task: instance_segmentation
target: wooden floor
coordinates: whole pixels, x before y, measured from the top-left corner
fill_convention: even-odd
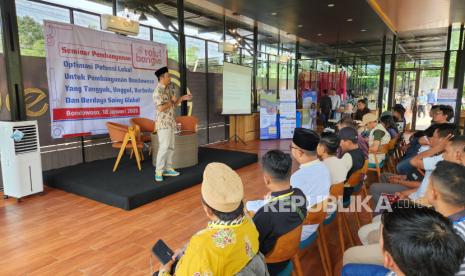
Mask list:
[[[41,196],[36,195],[25,199],[19,203],[14,199],[0,201],[0,275],[150,275],[150,248],[159,239],[163,239],[171,248],[178,248],[188,241],[189,237],[206,225],[207,220],[201,207],[200,194],[200,184],[131,211],[126,211],[112,207],[78,196],[48,187],[45,194]],[[265,193],[259,164],[253,164],[238,170],[244,183],[246,200],[262,197]],[[216,144],[211,147],[255,152],[261,155],[271,149],[281,149],[289,152],[289,141],[255,141],[245,145],[230,143]],[[323,275],[317,248],[313,247],[302,259],[302,264],[305,274],[314,276]],[[340,261],[341,257],[337,239],[329,239],[333,265]],[[329,226],[329,232],[336,237],[336,226]]]

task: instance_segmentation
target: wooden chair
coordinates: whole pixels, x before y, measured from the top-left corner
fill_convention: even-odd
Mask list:
[[[394,167],[393,169],[394,159],[394,151],[395,151],[398,139],[398,135],[396,138],[391,139],[389,143],[388,144],[388,151],[386,155],[385,161],[385,168],[390,172],[394,173]]]
[[[369,194],[368,193],[364,181],[366,174],[368,170],[368,160],[365,160],[364,166],[360,169],[354,172],[349,178],[346,182],[346,186],[351,187],[353,190],[352,195],[357,196],[357,195],[365,197]],[[352,233],[349,225],[347,221],[346,213],[345,212],[342,216],[342,221],[345,228],[348,233]],[[358,226],[356,233],[361,226],[360,214],[356,209],[355,216],[357,225]],[[343,203],[343,207],[349,207],[351,202],[351,198],[349,198],[349,201]],[[353,242],[357,238],[351,236]]]
[[[319,225],[318,230],[305,240],[300,242],[300,248],[299,257],[305,254],[309,249],[310,245],[316,241],[319,252],[322,265],[324,270],[325,276],[332,276],[332,269],[329,264],[328,257],[329,259],[329,252],[325,238],[321,231],[322,224],[325,220],[327,215],[326,210],[327,205],[327,201],[323,201],[316,204],[309,209],[307,213],[307,216],[303,224],[304,225],[312,225],[317,224]]]
[[[268,253],[265,257],[266,263],[277,263],[286,261],[290,260],[293,266],[292,275],[303,276],[303,274],[299,258],[299,247],[302,229],[302,224],[285,234],[278,238],[274,247],[272,251]]]
[[[180,117],[176,117],[176,123],[180,123],[181,125],[181,131],[192,132],[197,132],[197,128],[198,120],[195,116],[178,116]]]
[[[332,215],[323,222],[323,226],[330,224],[335,218],[337,223],[340,246],[342,256],[345,251],[345,243],[343,226],[343,215],[340,211],[339,208],[343,203],[344,187],[345,183],[341,183],[337,184],[333,184],[330,188],[330,194],[332,197],[337,199],[337,208]],[[353,246],[354,244],[351,234],[346,230],[348,235],[350,246]]]
[[[143,142],[136,139],[138,135],[134,127],[132,127],[125,125],[112,122],[107,122],[106,124],[112,144],[112,148],[119,148],[120,150],[113,169],[113,172],[115,172],[118,166],[120,161],[123,154],[126,149],[130,149],[134,152],[136,159],[137,164],[139,171],[141,170],[140,159],[140,153],[143,147]]]
[[[389,150],[389,142],[388,144],[382,145],[381,144],[381,149],[379,149],[377,153],[369,153],[369,155],[372,154],[374,155],[374,159],[375,161],[374,165],[375,167],[374,168],[370,168],[370,166],[368,166],[368,171],[375,171],[377,175],[378,179],[378,182],[381,182],[381,169],[384,167],[386,160],[384,160],[380,162],[378,159],[377,155],[380,154],[385,154],[385,156],[386,158]]]

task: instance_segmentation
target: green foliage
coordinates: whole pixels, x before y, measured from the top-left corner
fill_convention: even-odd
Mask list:
[[[21,54],[27,56],[34,56],[45,57],[45,49],[43,31],[43,26],[32,18],[28,16],[18,17],[18,23],[19,41],[21,50]]]

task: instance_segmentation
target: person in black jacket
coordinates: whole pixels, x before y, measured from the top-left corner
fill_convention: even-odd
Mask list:
[[[254,222],[259,233],[259,250],[265,256],[273,250],[278,238],[294,229],[302,224],[307,214],[307,203],[305,195],[300,189],[291,187],[290,179],[292,164],[292,160],[290,155],[279,150],[271,150],[262,157],[262,161],[263,177],[266,187],[270,191],[264,204],[255,214],[253,218]],[[277,275],[285,269],[289,263],[289,260],[284,262],[267,264],[271,276]]]
[[[367,101],[364,99],[360,99],[357,103],[357,110],[354,115],[354,120],[362,121],[364,115],[371,112],[370,110],[367,106]]]
[[[328,120],[330,119],[332,108],[332,103],[331,98],[327,95],[328,91],[325,89],[324,91],[323,89],[323,94],[321,98],[320,99],[320,118],[325,128],[328,127]]]

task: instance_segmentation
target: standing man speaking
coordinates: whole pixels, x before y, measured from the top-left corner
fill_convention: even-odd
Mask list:
[[[153,99],[157,109],[156,124],[159,146],[157,156],[155,178],[157,182],[163,181],[163,176],[178,176],[179,172],[175,171],[172,165],[172,161],[174,152],[175,137],[176,123],[174,114],[175,112],[174,108],[183,101],[192,99],[192,95],[184,95],[177,99],[172,86],[170,86],[171,80],[169,72],[167,67],[163,67],[154,72],[158,80],[158,84],[153,94]]]

